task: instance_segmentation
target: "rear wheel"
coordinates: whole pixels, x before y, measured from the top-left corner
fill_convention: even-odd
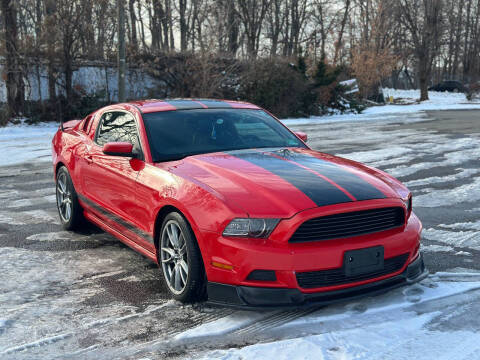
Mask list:
[[[163,222],[162,228],[160,233],[158,255],[159,264],[162,270],[164,282],[174,299],[184,302],[192,302],[204,299],[205,293],[205,275],[203,263],[200,251],[194,235],[189,225],[183,217],[178,212],[172,212],[166,216]]]
[[[65,166],[61,166],[57,172],[56,181],[56,199],[60,220],[65,230],[74,230],[79,228],[84,219],[83,214],[83,210],[80,204],[70,176]]]

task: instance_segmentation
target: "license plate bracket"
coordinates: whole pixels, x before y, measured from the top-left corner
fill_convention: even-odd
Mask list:
[[[384,269],[384,246],[376,246],[376,247],[354,250],[346,251],[344,255],[344,262],[345,276],[350,277],[370,273],[382,270]]]

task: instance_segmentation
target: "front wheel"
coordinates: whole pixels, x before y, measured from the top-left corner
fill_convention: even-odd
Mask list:
[[[79,228],[83,221],[83,210],[80,204],[70,176],[65,166],[63,166],[57,171],[56,182],[56,199],[58,212],[62,226],[67,230],[74,230]]]
[[[166,216],[163,222],[159,240],[158,259],[163,275],[164,282],[174,299],[184,302],[192,302],[202,300],[205,296],[205,275],[202,257],[192,230],[184,218],[178,212],[172,212]]]

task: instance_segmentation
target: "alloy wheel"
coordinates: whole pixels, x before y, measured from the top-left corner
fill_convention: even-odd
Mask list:
[[[61,218],[63,222],[67,223],[70,219],[72,215],[72,194],[69,188],[67,180],[67,175],[62,171],[58,176],[57,180],[56,193],[57,205],[59,212]]]
[[[170,220],[165,225],[163,230],[161,239],[160,256],[162,267],[166,282],[170,289],[175,294],[179,294],[183,292],[187,284],[189,272],[187,249],[185,238],[179,224],[174,220]]]

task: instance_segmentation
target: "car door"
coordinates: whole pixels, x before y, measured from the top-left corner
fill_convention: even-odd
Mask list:
[[[131,112],[115,110],[103,113],[99,121],[93,141],[87,148],[85,155],[86,166],[82,169],[83,189],[85,195],[90,206],[102,220],[125,236],[144,246],[149,247],[148,241],[138,233],[134,214],[138,213],[135,189],[135,183],[139,173],[144,167],[142,148],[139,139],[137,122]],[[134,152],[138,154],[137,158],[107,155],[103,153],[103,145],[109,142],[128,142],[133,144]]]

